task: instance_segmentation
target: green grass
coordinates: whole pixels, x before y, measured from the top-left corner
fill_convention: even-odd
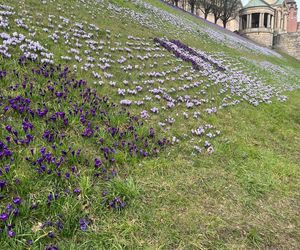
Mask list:
[[[183,119],[182,112],[190,112],[183,105],[172,110],[154,115],[136,130],[139,136],[147,135],[149,127],[155,127],[158,136],[178,137],[181,141],[160,151],[158,155],[143,159],[131,157],[123,150],[116,155],[118,176],[110,181],[96,180],[88,167],[101,152],[95,139],[85,139],[80,137],[83,127],[77,118],[70,120],[70,129],[66,130],[67,138],[58,149],[67,150],[68,146],[84,148],[80,166],[83,170],[80,178],[66,184],[44,176],[37,176],[29,167],[23,156],[30,153],[30,148],[20,148],[8,178],[12,180],[19,177],[22,187],[16,187],[10,195],[19,195],[26,198],[20,210],[21,218],[16,221],[16,238],[8,239],[5,232],[0,233],[0,249],[44,249],[46,245],[56,244],[61,249],[298,249],[300,245],[299,201],[300,175],[299,169],[300,155],[300,90],[286,93],[288,100],[284,103],[274,102],[270,105],[264,104],[254,107],[246,103],[221,110],[215,116],[208,116],[202,111],[215,103],[201,106],[201,120]],[[47,21],[47,15],[65,16],[78,21],[98,24],[100,30],[95,39],[108,39],[104,30],[108,29],[112,32],[111,44],[116,41],[125,42],[128,35],[142,37],[151,43],[153,38],[166,36],[171,39],[179,39],[190,46],[212,53],[223,52],[234,61],[240,63],[246,72],[259,75],[266,83],[276,86],[299,83],[300,62],[286,55],[282,58],[270,57],[231,48],[203,36],[198,37],[177,28],[168,23],[164,24],[164,29],[170,29],[170,33],[145,27],[128,18],[102,10],[93,0],[84,5],[79,1],[50,1],[45,5],[41,5],[38,0],[22,1],[0,1],[0,3],[12,5],[19,11],[23,9],[31,11],[34,21],[39,21],[43,26]],[[214,140],[215,151],[211,156],[205,153],[195,154],[193,147],[199,140],[190,136],[190,130],[204,123],[212,123],[222,134]],[[107,95],[113,103],[122,100],[104,79],[104,86],[97,85],[89,72],[79,70],[75,77],[87,79],[89,86],[94,87],[99,95]],[[21,74],[31,76],[30,70],[33,64],[21,68],[17,62],[18,52],[14,51],[14,58],[8,60],[0,57],[0,69],[17,69]],[[44,33],[37,32],[36,38],[47,44],[48,49],[57,53],[58,62],[65,64],[58,56],[66,54],[67,46],[61,42],[56,44],[49,40]],[[107,105],[103,108],[109,113],[106,121],[112,126],[128,126],[128,116],[119,113]],[[53,239],[47,237],[48,229],[41,229],[39,225],[47,220],[57,221],[64,220],[64,230]],[[170,8],[159,1],[147,0],[151,4],[206,28],[205,23],[189,15]],[[263,61],[268,61],[278,66],[290,68],[291,76],[280,76],[262,68],[256,64]],[[154,60],[150,59],[143,68],[146,72],[167,70],[171,67],[161,65],[166,60],[173,60],[170,66],[182,64],[165,52],[165,58],[157,59],[159,65],[153,68],[149,66]],[[118,82],[151,79],[138,76],[139,71],[127,75],[116,66],[108,71],[115,75]],[[125,209],[115,211],[107,208],[107,202],[119,196],[127,203]],[[61,197],[54,206],[48,208],[44,201],[49,193],[54,193],[59,188]],[[0,81],[2,94],[11,95],[8,86],[19,81],[15,76]],[[135,5],[130,1],[113,0],[112,2],[124,7],[147,14],[146,10]],[[79,196],[63,195],[62,187],[73,188],[75,184],[81,191]],[[156,124],[170,116],[176,118],[176,123],[163,129]],[[78,220],[87,216],[91,222],[86,232],[80,230]],[[109,146],[115,142],[113,137],[103,130],[98,133]],[[7,120],[21,130],[21,117],[12,115]],[[0,140],[5,136],[4,128],[6,121],[3,113],[0,117]],[[130,108],[131,114],[139,114],[141,110],[152,108],[152,104],[146,103],[144,107]],[[29,207],[33,201],[44,203],[39,210],[30,211]],[[46,125],[34,120],[34,126],[38,128],[36,135],[45,130]],[[45,144],[43,139],[37,139],[32,146],[36,151]],[[51,107],[54,111],[63,110],[67,112],[69,107],[55,104]],[[45,78],[37,77],[36,81],[41,88],[46,88]],[[220,89],[216,86],[208,90],[208,97],[213,96]],[[177,87],[182,83],[175,80],[167,86]],[[35,105],[43,99],[37,94],[33,99]],[[26,243],[25,239],[32,239],[34,243],[30,248]],[[184,67],[179,73],[183,73],[190,64],[183,62]],[[7,201],[0,200],[1,213]],[[18,33],[25,31],[11,24]],[[143,64],[138,59],[134,59],[133,64]],[[78,163],[73,159],[69,159],[69,165]],[[186,94],[194,95],[196,91],[191,89]],[[215,98],[218,105],[223,96]],[[69,94],[76,98],[76,90]],[[23,94],[21,89],[13,95]],[[154,101],[159,108],[162,102]],[[121,53],[112,56],[116,60]],[[134,101],[139,97],[129,96]],[[109,193],[103,198],[103,191]],[[63,8],[57,9],[59,3]],[[114,37],[120,33],[120,38]],[[106,47],[103,52],[109,52]]]
[[[143,223],[136,233],[139,237],[139,241],[134,243],[128,242],[128,247],[133,247],[141,241],[148,247],[153,248],[205,249],[298,248],[300,234],[297,230],[299,217],[297,211],[299,207],[299,193],[300,177],[298,169],[300,141],[298,133],[300,122],[294,119],[300,103],[299,91],[289,95],[289,101],[285,104],[265,106],[255,111],[251,107],[234,109],[224,115],[227,117],[222,141],[217,146],[216,154],[209,157],[186,155],[175,149],[165,153],[158,159],[144,162],[142,166],[130,170],[132,177],[138,180],[145,197],[141,208],[131,209],[132,214],[138,213],[137,218],[142,217]]]

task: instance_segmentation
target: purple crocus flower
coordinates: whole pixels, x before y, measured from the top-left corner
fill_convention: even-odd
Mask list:
[[[6,165],[4,169],[6,173],[9,173],[10,170],[10,166],[8,165]]]
[[[47,246],[46,245],[45,250],[58,250],[58,247],[54,245],[50,245],[52,246]]]
[[[82,132],[82,136],[86,137],[90,137],[93,136],[94,132],[90,127],[86,127],[83,133]]]
[[[89,225],[88,221],[82,218],[82,220],[81,218],[79,222],[80,226],[80,227],[82,231],[86,231],[87,229],[88,223]]]
[[[34,137],[32,135],[28,134],[26,134],[26,137],[25,142],[28,146],[29,144],[29,143],[33,141]]]
[[[12,131],[12,127],[10,125],[6,125],[5,128],[10,134]]]
[[[102,164],[102,163],[97,157],[95,160],[95,168],[97,168],[101,166]]]
[[[109,202],[109,206],[114,209],[119,210],[125,207],[126,205],[125,201],[124,201],[119,197],[115,197],[114,199]]]
[[[19,209],[17,208],[16,207],[13,211],[14,218],[15,216],[16,218],[19,214]]]
[[[45,130],[47,131],[44,131],[42,138],[47,140],[48,142],[52,142],[54,138],[54,133],[53,133],[49,130]]]
[[[31,131],[33,128],[33,127],[32,123],[29,122],[27,118],[22,122],[22,127],[25,132],[26,132],[30,129]]]
[[[55,237],[55,234],[51,231],[49,232],[48,233],[48,237],[53,238]]]
[[[12,204],[8,204],[6,207],[7,213],[10,213],[11,212],[13,208]]]
[[[8,235],[11,239],[12,238],[15,236],[15,232],[11,229],[9,230],[8,231]]]
[[[149,136],[150,138],[154,138],[155,136],[155,132],[153,128],[150,128],[149,131]]]
[[[33,203],[30,208],[33,209],[34,209],[38,208],[38,204],[34,203]]]
[[[37,108],[37,113],[39,117],[43,117],[48,113],[48,109],[46,108],[42,109],[44,110],[38,109]]]
[[[14,134],[12,135],[16,135],[14,136],[18,138],[18,131],[15,130],[11,132]]]
[[[54,196],[55,200],[57,200],[59,196],[59,193],[57,192],[55,192]]]
[[[55,223],[57,228],[59,231],[62,231],[63,227],[63,223],[59,220]]]
[[[13,203],[17,205],[20,205],[22,201],[23,200],[19,197],[15,197],[14,199],[13,197]]]
[[[0,190],[2,190],[6,185],[6,181],[4,180],[0,180]]]
[[[48,198],[48,202],[51,202],[53,199],[53,194],[51,193],[49,194],[47,200]]]
[[[8,219],[9,215],[7,213],[3,213],[1,214],[0,215],[0,220],[5,221]]]
[[[5,70],[1,71],[0,69],[0,79],[4,78],[7,74],[7,72]]]
[[[64,121],[64,125],[66,126],[70,123],[69,122],[68,118],[66,118],[62,121]]]
[[[57,92],[55,93],[58,98],[61,98],[62,97],[64,93],[62,92]]]
[[[76,194],[78,194],[82,191],[78,188],[76,188],[76,190],[75,188],[73,192]]]
[[[40,151],[42,155],[45,154],[46,150],[45,146],[44,148],[43,146]]]

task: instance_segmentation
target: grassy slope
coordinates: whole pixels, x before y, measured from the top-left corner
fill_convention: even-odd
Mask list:
[[[290,95],[290,99],[286,104],[263,107],[258,110],[247,107],[240,107],[222,115],[223,124],[226,129],[222,142],[218,145],[216,154],[211,157],[194,157],[177,151],[171,152],[161,159],[146,163],[146,171],[138,169],[133,171],[141,183],[147,198],[145,202],[145,210],[150,208],[150,219],[146,225],[142,225],[145,231],[141,238],[147,237],[150,245],[155,244],[157,248],[162,242],[169,248],[205,248],[213,249],[227,248],[231,249],[252,248],[258,247],[263,248],[296,249],[299,245],[300,236],[297,230],[299,226],[299,215],[297,211],[299,207],[299,150],[300,146],[299,129],[299,91]],[[141,212],[142,222],[146,218]],[[153,232],[154,236],[148,236],[149,232]]]
[[[185,141],[162,152],[159,157],[145,160],[129,166],[125,166],[121,178],[129,177],[130,182],[124,188],[132,197],[129,208],[119,213],[96,209],[95,213],[99,218],[95,231],[86,233],[76,232],[65,236],[58,244],[63,249],[113,248],[188,249],[248,249],[252,248],[289,249],[297,249],[300,243],[299,220],[299,199],[300,175],[299,171],[300,141],[299,131],[300,127],[300,90],[287,94],[289,98],[286,103],[275,103],[271,105],[262,105],[257,108],[244,104],[218,112],[218,117],[208,118],[214,120],[216,126],[222,128],[222,135],[215,144],[216,153],[211,156],[191,154],[189,142]],[[100,24],[100,28],[109,29],[113,32],[148,37],[163,36],[163,32],[149,30],[127,20],[98,15],[93,21],[87,9],[79,9],[75,6],[74,12],[79,19]],[[212,52],[223,51],[234,57],[244,56],[259,60],[267,60],[264,56],[243,53],[212,43],[202,43],[201,38],[197,39],[187,33],[181,40],[191,45]],[[55,13],[56,9],[48,4],[46,8],[36,4],[36,0],[24,1],[27,8],[43,13]],[[286,57],[285,61],[270,57],[268,60],[278,64],[300,68],[299,61]],[[188,15],[179,13],[155,1],[150,2],[171,12],[182,15],[202,25],[200,20],[196,20]],[[0,243],[7,249],[16,246],[14,242],[6,240]],[[123,4],[130,8],[134,8],[131,4],[118,0],[119,4]],[[122,182],[116,181],[117,189],[122,189]],[[68,16],[68,10],[60,15]],[[182,130],[180,126],[173,130]],[[196,125],[192,123],[188,126]]]

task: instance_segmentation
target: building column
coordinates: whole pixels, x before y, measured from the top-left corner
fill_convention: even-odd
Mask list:
[[[252,28],[252,14],[247,15],[249,16],[249,24],[248,28]]]
[[[287,31],[287,17],[288,19],[287,13],[284,17],[284,31]]]
[[[246,17],[247,15],[246,22],[246,29],[250,28],[249,27],[249,15],[247,13]]]
[[[277,11],[276,20],[276,22],[275,29],[279,30],[279,11]]]
[[[278,12],[279,11],[275,10],[273,18],[273,29],[277,29],[278,17]]]
[[[279,10],[278,15],[278,23],[277,27],[280,32],[281,28],[281,13]]]
[[[271,18],[271,29],[274,29],[274,16],[272,14],[270,20]]]
[[[259,20],[259,28],[262,28],[263,26],[264,15],[266,15],[264,13],[260,13]]]
[[[272,15],[268,14],[267,23],[267,28],[271,28],[271,16]]]

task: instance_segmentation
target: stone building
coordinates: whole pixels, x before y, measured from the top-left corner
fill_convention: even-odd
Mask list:
[[[231,31],[238,31],[239,34],[256,42],[262,45],[276,49],[286,53],[300,60],[300,22],[297,22],[297,5],[295,0],[250,0],[244,7],[240,9],[239,13],[230,20],[226,28]],[[190,5],[188,4],[188,0],[178,0],[178,7],[190,12]],[[205,17],[203,13],[200,9],[196,8],[195,14],[201,17]],[[207,20],[214,23],[214,16],[210,13],[207,18]],[[220,20],[216,23],[222,27],[222,23]],[[172,3],[172,0],[163,0],[171,3]]]
[[[294,32],[300,32],[300,22],[297,22],[297,5],[295,0],[250,0],[244,7],[240,9],[239,13],[229,21],[226,28],[231,31],[239,31],[239,33],[257,42],[267,46],[272,46],[272,36],[278,34]],[[191,10],[188,0],[178,0],[178,7],[186,11],[190,12]],[[194,14],[204,18],[204,15],[200,8],[196,8]],[[207,21],[214,22],[214,17],[212,13],[207,16]],[[218,20],[217,25],[223,26],[221,20]],[[171,3],[175,0],[164,0],[167,2]],[[240,4],[242,7],[242,2]]]
[[[300,25],[297,21],[297,5],[295,0],[250,0],[248,4],[243,7],[240,11],[239,16],[239,33],[244,36],[260,44],[270,47],[274,46],[274,37],[281,34],[298,32]]]

